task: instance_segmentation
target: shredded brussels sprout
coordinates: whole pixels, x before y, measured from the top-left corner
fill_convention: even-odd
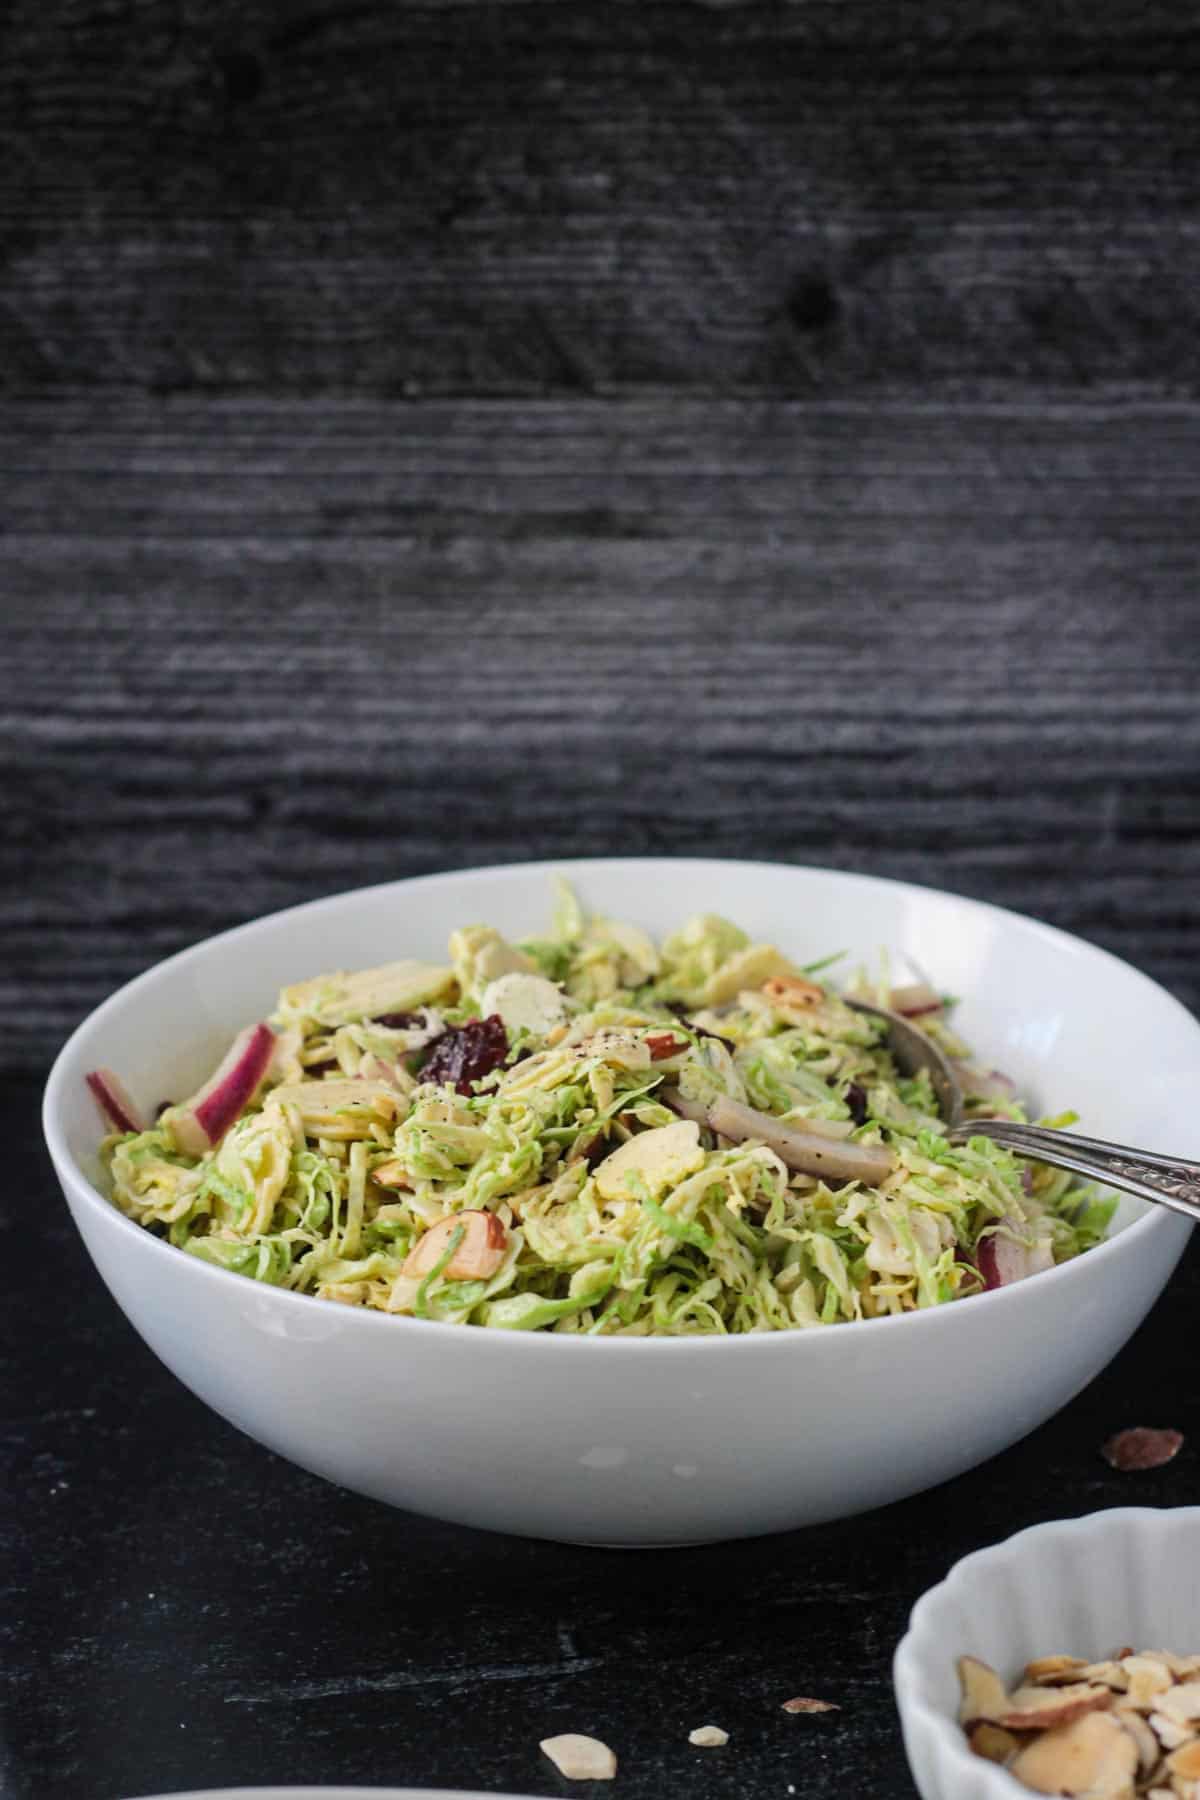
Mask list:
[[[444,968],[409,961],[353,974],[330,973],[285,989],[273,1019],[277,1052],[251,1104],[204,1156],[186,1155],[172,1132],[170,1110],[148,1130],[110,1133],[102,1147],[116,1207],[179,1249],[261,1282],[386,1312],[497,1328],[605,1335],[711,1335],[814,1327],[943,1305],[991,1286],[987,1248],[995,1240],[1028,1257],[1028,1273],[1082,1253],[1104,1238],[1116,1201],[1042,1165],[1026,1163],[982,1136],[950,1146],[926,1076],[903,1078],[881,1042],[884,1026],[814,979],[824,963],[802,969],[721,917],[698,915],[658,946],[637,926],[585,915],[575,895],[560,881],[548,934],[514,946],[482,924],[453,932]],[[884,1148],[891,1170],[876,1186],[795,1171],[766,1142],[718,1137],[704,1115],[722,1096],[824,1140]],[[950,1001],[913,1020],[958,1062],[970,1115],[1026,1116],[1003,1078],[975,1069],[949,1022]],[[857,996],[887,1005],[892,987],[858,977]]]

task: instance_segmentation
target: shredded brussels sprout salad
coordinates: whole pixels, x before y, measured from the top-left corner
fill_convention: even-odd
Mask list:
[[[513,945],[485,924],[454,930],[444,966],[411,961],[309,979],[283,991],[270,1023],[247,1028],[204,1089],[146,1124],[110,1071],[88,1077],[112,1128],[101,1149],[117,1208],[182,1251],[262,1282],[389,1313],[502,1328],[607,1335],[712,1335],[821,1326],[938,1306],[1031,1274],[1083,1252],[1102,1239],[1116,1202],[1045,1166],[1024,1162],[981,1135],[953,1148],[943,1134],[928,1076],[902,1077],[884,1045],[885,1022],[856,1010],[818,975],[715,915],[698,915],[659,945],[635,925],[587,915],[561,882],[548,935]],[[921,984],[898,987],[885,970],[876,979],[860,974],[847,993],[907,1013],[955,1062],[970,1116],[1025,1116],[1010,1082],[974,1066],[949,1022],[953,1003]]]

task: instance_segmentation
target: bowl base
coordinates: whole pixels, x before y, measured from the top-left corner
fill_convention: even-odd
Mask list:
[[[609,1551],[631,1551],[635,1552],[672,1551],[708,1547],[729,1540],[724,1537],[664,1541],[624,1542],[612,1542],[601,1540],[557,1539],[552,1541],[568,1543],[576,1547]]]

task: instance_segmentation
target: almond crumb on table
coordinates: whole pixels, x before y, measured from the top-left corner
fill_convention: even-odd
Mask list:
[[[540,1748],[564,1777],[570,1780],[609,1780],[616,1776],[617,1760],[614,1752],[600,1740],[579,1733],[565,1733],[541,1741]]]
[[[1111,1467],[1122,1473],[1146,1471],[1161,1467],[1173,1460],[1184,1443],[1183,1435],[1178,1430],[1135,1427],[1116,1433],[1101,1446],[1101,1454]]]

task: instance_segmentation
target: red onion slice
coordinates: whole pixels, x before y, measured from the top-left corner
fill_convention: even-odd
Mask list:
[[[665,1086],[658,1090],[656,1097],[682,1118],[689,1119],[703,1126],[708,1126],[708,1108],[704,1103],[687,1097],[677,1088]]]
[[[118,1077],[108,1068],[101,1068],[87,1074],[85,1080],[107,1120],[118,1130],[124,1132],[140,1133],[147,1129],[135,1103]]]
[[[1054,1267],[1053,1251],[1048,1243],[1039,1242],[1030,1247],[997,1232],[981,1240],[976,1249],[976,1262],[986,1289],[990,1291],[1019,1281]],[[1020,1231],[1021,1223],[1006,1216],[999,1221],[1000,1226]]]
[[[269,1068],[275,1048],[275,1038],[269,1026],[261,1022],[240,1032],[215,1072],[192,1097],[170,1113],[165,1120],[179,1149],[189,1155],[200,1156],[220,1140],[249,1104]]]
[[[738,1141],[757,1138],[771,1148],[794,1171],[840,1181],[860,1181],[875,1187],[894,1171],[895,1161],[888,1148],[840,1141],[800,1130],[721,1094],[703,1108],[673,1089],[660,1089],[660,1097],[674,1110],[707,1125],[722,1136]]]

